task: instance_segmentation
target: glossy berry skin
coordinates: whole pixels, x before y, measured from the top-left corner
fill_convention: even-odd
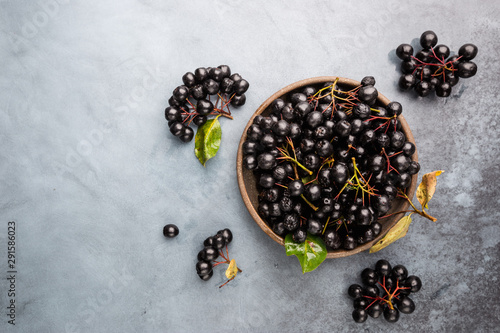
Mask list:
[[[236,107],[244,105],[246,102],[246,96],[247,95],[243,94],[236,95],[235,94],[231,100],[231,105],[236,106]]]
[[[361,87],[358,92],[358,97],[361,101],[370,105],[374,104],[375,103],[378,96],[378,92],[376,88],[374,86],[370,85],[366,85]]]
[[[356,220],[355,220],[357,225],[369,225],[372,221],[372,215],[368,208],[364,207],[363,207],[361,208],[360,208],[356,215]]]
[[[197,101],[196,109],[197,113],[201,115],[205,116],[211,113],[214,109],[213,103],[210,101],[205,99],[201,99]]]
[[[348,294],[351,298],[356,299],[362,297],[363,293],[363,287],[358,284],[353,284],[349,286],[348,290]]]
[[[307,232],[311,234],[312,235],[317,235],[321,234],[323,227],[323,225],[319,221],[312,218],[307,221]]]
[[[292,238],[294,242],[299,243],[303,243],[306,239],[307,235],[307,231],[303,228],[297,228],[292,235]]]
[[[193,123],[197,126],[201,126],[206,123],[208,119],[207,116],[199,115],[193,118]]]
[[[165,109],[165,117],[167,121],[182,121],[182,112],[179,108],[170,106]]]
[[[463,60],[468,61],[469,61],[475,58],[478,52],[478,49],[476,45],[469,43],[461,46],[458,53],[462,58]]]
[[[336,124],[334,129],[336,134],[340,137],[346,137],[349,135],[351,128],[351,124],[346,120],[341,120]]]
[[[361,81],[361,85],[364,86],[374,86],[376,82],[375,78],[372,76],[365,76]]]
[[[180,102],[184,102],[189,95],[189,88],[186,86],[183,85],[176,87],[173,92],[173,96],[176,100]]]
[[[355,247],[356,249],[357,243],[353,236],[346,236],[344,239],[343,245],[342,243],[344,249],[349,250],[353,250]]]
[[[196,79],[195,75],[191,72],[187,72],[182,76],[182,80],[185,86],[189,87],[189,88],[195,85],[196,83]]]
[[[394,115],[398,116],[401,114],[402,114],[403,109],[401,104],[399,102],[395,101],[391,101],[391,102],[387,104],[386,108],[388,116],[394,116]]]
[[[398,82],[398,86],[402,89],[405,90],[407,90],[413,87],[416,83],[416,79],[414,75],[412,74],[403,74],[400,78]]]
[[[419,277],[412,275],[410,276],[408,276],[404,282],[404,286],[407,287],[409,287],[411,292],[414,293],[418,292],[421,288],[422,287],[422,283]]]
[[[378,275],[376,271],[370,268],[365,268],[362,272],[361,274],[361,278],[364,284],[371,286],[376,285],[378,280]]]
[[[389,322],[394,323],[392,322],[397,322],[399,319],[399,311],[395,308],[391,309],[390,307],[386,307],[384,311],[384,318]]]
[[[469,78],[475,75],[477,71],[477,66],[474,62],[470,61],[466,61],[468,62],[461,62],[458,66],[458,76],[462,78]]]
[[[264,188],[271,188],[273,187],[275,183],[275,179],[269,174],[262,174],[259,179],[259,185],[263,187]]]
[[[179,230],[177,226],[173,224],[168,224],[164,226],[163,231],[163,235],[168,238],[172,238],[177,236],[179,234]]]
[[[437,58],[441,60],[443,60],[449,57],[450,51],[449,47],[441,44],[434,47],[434,52]]]
[[[376,318],[380,317],[381,314],[382,316],[383,310],[384,310],[382,305],[379,303],[375,303],[369,307],[367,311],[368,315],[372,317],[372,318]]]
[[[222,249],[226,244],[226,241],[223,235],[219,234],[218,234],[214,236],[214,238],[213,247],[218,250]]]
[[[226,228],[227,229],[219,230],[217,233],[217,235],[222,235],[225,241],[226,245],[232,242],[233,237],[232,233],[230,229]]]
[[[401,281],[406,279],[408,275],[408,272],[405,266],[401,265],[397,265],[393,267],[392,271],[392,275],[396,280],[400,280]]]
[[[213,67],[213,68],[210,69],[209,73],[209,77],[213,79],[218,82],[221,82],[224,78],[225,77],[221,69]]]
[[[400,173],[405,171],[408,169],[410,162],[410,161],[409,157],[408,157],[403,154],[399,154],[392,158],[391,159],[391,165]]]
[[[370,297],[375,297],[379,296],[380,292],[379,288],[375,285],[369,285],[371,286],[366,286],[364,289],[363,294]]]
[[[405,134],[399,131],[396,131],[392,133],[391,137],[391,141],[390,146],[395,149],[401,149],[406,141]]]
[[[382,230],[382,226],[379,222],[375,222],[371,224],[371,228],[373,231],[374,237],[377,237],[380,233]]]
[[[375,270],[379,276],[386,276],[386,277],[390,275],[392,271],[392,268],[390,264],[387,260],[382,259],[378,261],[377,262],[375,266]]]
[[[431,84],[427,81],[419,81],[415,86],[415,90],[420,97],[424,97],[428,96],[431,92],[432,91]]]
[[[451,84],[448,82],[444,82],[439,84],[436,86],[436,95],[439,97],[447,97],[451,94],[452,88]]]
[[[312,111],[312,107],[310,103],[303,101],[305,102],[299,102],[299,103],[295,105],[294,109],[293,109],[296,116],[300,118],[303,118]]]
[[[277,234],[278,236],[282,237],[286,235],[288,231],[287,231],[283,222],[278,222],[280,223],[275,223],[272,228],[273,232]]]
[[[406,296],[401,296],[397,303],[398,310],[402,313],[406,314],[410,314],[414,312],[415,308],[415,305],[412,299]]]
[[[213,275],[213,270],[211,270],[208,274],[202,275],[198,274],[199,277],[204,281],[206,281],[210,279]]]
[[[204,261],[198,261],[196,265],[196,270],[199,276],[204,275],[205,275],[209,274],[212,270],[212,265],[210,262]]]
[[[276,135],[281,136],[287,136],[290,132],[290,125],[287,121],[283,120],[279,120],[278,122],[274,123],[273,127],[272,125],[272,130]]]
[[[219,83],[216,81],[212,79],[208,79],[203,82],[203,87],[206,92],[210,95],[216,95],[219,90]]]
[[[215,249],[212,247],[205,247],[205,248],[201,250],[198,256],[199,261],[200,260],[211,261],[217,259],[219,255],[219,252]]]
[[[254,156],[256,155],[248,155],[243,158],[243,165],[249,170],[254,170],[258,167],[257,158]]]
[[[263,153],[258,156],[258,166],[263,170],[269,170],[273,168],[276,164],[276,158],[270,153]]]
[[[402,150],[403,154],[409,157],[413,155],[415,153],[416,149],[415,145],[411,142],[410,141],[406,141],[402,147]]]
[[[359,298],[354,299],[353,304],[354,309],[364,309],[368,306],[370,302],[367,298],[363,297],[359,297]]]
[[[409,59],[404,61],[401,63],[401,72],[404,74],[413,74],[417,66],[417,61],[413,59]]]
[[[214,237],[212,236],[208,237],[204,240],[203,246],[204,245],[206,247],[213,247],[214,239]]]
[[[433,31],[429,30],[422,33],[422,35],[420,37],[420,44],[424,49],[428,49],[432,48],[436,45],[438,41],[438,37],[437,36]]]
[[[335,163],[332,168],[332,173],[333,181],[337,184],[344,184],[348,177],[348,173],[349,171],[347,167],[344,163]]]
[[[363,103],[359,103],[353,108],[353,112],[356,117],[363,120],[364,119],[366,119],[370,116],[371,110],[369,106],[369,105]],[[377,93],[374,98],[376,100],[378,93]],[[368,87],[364,87],[362,88],[366,88]]]
[[[407,172],[409,175],[413,175],[418,173],[420,169],[420,165],[419,163],[415,161],[411,161],[409,166],[407,170]]]
[[[317,184],[311,184],[305,188],[305,192],[304,193],[307,199],[314,202],[315,201],[319,200],[321,196],[321,186]]]
[[[202,67],[198,68],[194,71],[195,78],[197,81],[198,82],[202,82],[206,79],[208,78],[209,74],[206,68]]]
[[[354,309],[352,313],[352,317],[356,323],[362,323],[366,321],[368,317],[367,311],[363,309],[361,309],[357,308],[359,309]]]
[[[190,92],[192,97],[197,100],[204,99],[207,95],[202,85],[201,84],[197,84],[190,88]]]
[[[180,136],[184,133],[184,125],[180,122],[174,122],[169,128],[170,132],[175,136],[179,137]]]
[[[342,240],[336,231],[332,230],[327,230],[324,235],[324,238],[326,246],[332,249],[338,249],[343,245]]]
[[[234,85],[234,92],[238,95],[240,95],[244,93],[248,90],[249,86],[249,84],[247,80],[243,79],[240,80],[235,82]]]
[[[295,180],[291,182],[290,182],[288,186],[288,190],[289,190],[291,196],[300,196],[304,191],[304,185],[301,180]]]
[[[322,157],[326,157],[330,156],[333,152],[334,149],[332,144],[327,140],[323,139],[318,141],[315,146],[318,156]]]
[[[223,79],[220,84],[220,88],[221,92],[229,94],[230,93],[233,91],[234,83],[234,81],[227,77]]]
[[[317,111],[313,111],[309,113],[308,113],[306,117],[306,123],[309,127],[313,129],[320,125],[323,121],[323,116],[321,112]]]
[[[193,139],[194,135],[194,130],[190,127],[185,126],[183,129],[183,133],[179,136],[179,139],[184,142],[189,142]]]
[[[406,60],[410,59],[413,54],[413,47],[409,44],[400,44],[396,49],[396,55],[402,60]]]

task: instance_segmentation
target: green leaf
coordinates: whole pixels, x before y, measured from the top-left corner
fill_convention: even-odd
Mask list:
[[[381,240],[371,247],[369,252],[372,253],[379,251],[397,240],[405,236],[407,232],[411,222],[411,213],[410,215],[405,216],[398,221]]]
[[[198,128],[195,138],[195,154],[198,158],[201,163],[204,167],[207,161],[215,156],[220,146],[221,138],[221,128],[218,119],[219,115],[216,118],[208,120],[207,122]]]
[[[418,200],[422,206],[422,208],[428,208],[428,203],[432,197],[435,192],[436,187],[437,183],[437,176],[444,172],[444,170],[437,170],[426,174],[422,177],[422,181],[419,185],[417,189],[416,195]]]
[[[302,268],[302,273],[310,272],[317,268],[326,258],[327,254],[327,250],[325,245],[323,241],[320,237],[308,234],[306,240],[302,243],[297,243],[293,241],[291,233],[286,235],[285,240],[285,247],[287,256],[294,255],[298,258]]]
[[[316,178],[314,175],[309,175],[303,178],[301,178],[301,181],[304,183],[302,184],[306,184],[310,182]]]

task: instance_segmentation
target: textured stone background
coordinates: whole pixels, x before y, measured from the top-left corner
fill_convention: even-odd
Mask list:
[[[3,277],[7,269],[7,221],[17,221],[17,326],[7,325],[7,280],[0,280],[0,332],[253,332],[324,331],[491,332],[499,330],[500,293],[499,282],[499,148],[498,120],[500,5],[497,1],[389,1],[222,1],[167,1],[145,0],[101,1],[51,0],[29,1],[0,0],[0,57],[3,63],[0,78],[0,176],[0,265]],[[423,173],[444,168],[430,211],[439,220],[436,224],[416,216],[407,237],[380,252],[327,261],[314,272],[302,276],[296,257],[286,257],[283,249],[261,231],[245,209],[238,190],[235,166],[237,145],[246,122],[261,102],[280,88],[298,80],[321,75],[339,75],[359,80],[366,75],[375,75],[379,91],[404,105],[404,113],[416,139]],[[223,140],[218,156],[202,168],[193,154],[193,144],[183,144],[169,134],[163,114],[169,95],[186,71],[227,63],[251,82],[246,105],[235,112],[235,121],[222,120]],[[421,98],[397,91],[398,66],[393,49],[402,42],[412,42],[430,28],[454,51],[468,41],[479,46],[479,74],[458,84],[449,99]],[[415,298],[418,309],[395,324],[369,318],[365,324],[354,324],[346,288],[358,279],[360,270],[382,258],[404,264],[424,281],[423,289]],[[245,272],[222,290],[223,270],[218,270],[209,282],[200,281],[193,268],[203,239],[224,227],[232,228],[235,238],[230,250]],[[162,226],[171,221],[180,227],[180,236],[169,241],[162,237]]]

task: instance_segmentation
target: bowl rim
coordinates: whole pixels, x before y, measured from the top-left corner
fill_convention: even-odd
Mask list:
[[[274,93],[261,104],[253,114],[246,125],[238,146],[236,166],[237,170],[237,178],[241,196],[247,209],[254,220],[265,233],[278,243],[284,246],[284,239],[273,232],[266,222],[262,219],[253,205],[249,196],[244,176],[243,155],[242,148],[247,136],[247,130],[252,124],[255,117],[263,113],[275,99],[301,87],[323,83],[338,80],[339,85],[354,87],[359,86],[360,82],[352,79],[334,76],[320,76],[301,80],[288,85]],[[328,251],[327,258],[338,258],[350,256],[367,250],[387,233],[405,213],[393,214],[393,216],[390,223],[386,223],[382,231],[374,240],[358,246],[352,250],[347,250],[341,249]],[[418,162],[418,153],[414,138],[409,126],[402,114],[397,117],[402,126],[402,130],[405,134],[408,141],[412,142],[415,146],[415,152],[412,156],[412,160]],[[418,173],[412,176],[411,182],[406,193],[411,201],[416,191],[418,177]],[[377,101],[385,107],[390,101],[388,98],[379,92]],[[409,202],[405,201],[400,206],[402,211],[406,210],[409,206]],[[249,169],[244,171],[252,172]]]

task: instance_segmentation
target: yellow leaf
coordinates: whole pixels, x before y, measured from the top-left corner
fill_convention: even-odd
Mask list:
[[[444,170],[438,170],[430,173],[425,174],[422,179],[422,181],[419,185],[417,189],[416,195],[418,200],[423,208],[428,208],[428,203],[432,197],[435,192],[437,181],[437,176],[444,172]]]
[[[225,274],[227,279],[231,279],[235,277],[238,271],[238,269],[236,265],[235,259],[232,259],[229,264],[229,266],[226,271]]]
[[[376,252],[384,248],[390,244],[401,238],[405,236],[408,230],[409,226],[411,222],[411,213],[410,215],[405,216],[398,221],[381,240],[371,247],[369,252],[372,253]]]

